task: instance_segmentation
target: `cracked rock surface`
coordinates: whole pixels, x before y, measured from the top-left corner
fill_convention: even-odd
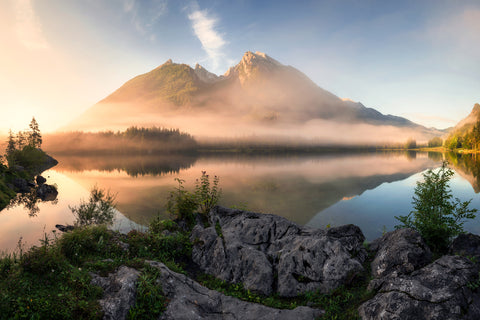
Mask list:
[[[369,250],[375,252],[375,257],[371,264],[371,269],[372,275],[375,279],[369,285],[369,290],[378,289],[376,286],[382,283],[381,278],[388,277],[396,277],[400,275],[408,274],[424,266],[430,262],[432,258],[432,253],[418,232],[412,229],[405,228],[389,232],[374,241],[370,244]]]
[[[243,301],[223,294],[205,287],[184,275],[176,273],[167,268],[164,264],[154,261],[147,262],[153,267],[158,268],[161,274],[161,285],[164,294],[169,301],[166,311],[162,315],[160,319],[169,319],[180,320],[199,319],[246,320],[253,319],[272,320],[276,319],[281,320],[286,320],[290,319],[301,320],[314,319],[322,315],[323,311],[307,307],[298,307],[292,310],[275,309],[258,304]]]
[[[391,319],[435,319],[439,320],[448,319],[479,319],[480,311],[480,293],[471,290],[469,284],[479,280],[479,266],[464,257],[456,256],[444,256],[434,262],[408,275],[401,275],[397,277],[384,277],[378,285],[378,292],[375,297],[360,306],[359,313],[362,319],[380,319],[384,320]]]
[[[366,257],[366,251],[363,247],[364,235],[357,226],[349,225],[323,230],[302,227],[279,216],[216,207],[209,212],[210,227],[205,228],[198,225],[193,229],[191,240],[193,244],[192,259],[203,271],[223,280],[233,283],[243,283],[245,288],[267,295],[274,293],[287,297],[293,297],[308,291],[320,290],[326,293],[352,281],[357,275],[363,272],[362,264]]]
[[[102,287],[104,290],[104,294],[102,298],[99,302],[104,312],[103,319],[107,320],[120,319],[126,319],[129,309],[135,304],[136,296],[136,283],[140,274],[140,272],[135,269],[124,266],[121,266],[116,272],[108,275],[108,277],[102,277],[92,274],[92,284]]]

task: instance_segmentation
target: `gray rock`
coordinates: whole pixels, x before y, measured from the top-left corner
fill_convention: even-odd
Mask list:
[[[104,312],[104,316],[103,319],[126,319],[129,309],[135,304],[136,294],[136,283],[139,276],[140,272],[132,268],[121,266],[118,271],[106,277],[101,277],[97,275],[93,275],[92,284],[102,287],[104,290],[103,298],[99,302]]]
[[[360,306],[359,311],[361,318],[366,320],[380,319],[384,320],[393,319],[434,319],[438,320],[449,319],[480,319],[480,294],[471,290],[469,285],[479,280],[479,266],[463,257],[455,256],[444,256],[434,262],[410,274],[384,278],[377,295]]]
[[[45,183],[47,181],[46,178],[42,177],[44,176],[38,175],[35,180],[36,180],[37,185],[41,185]]]
[[[305,307],[298,307],[292,310],[276,309],[253,303],[243,301],[236,298],[224,295],[216,291],[208,289],[189,278],[184,275],[176,273],[168,269],[164,264],[153,261],[148,261],[150,265],[159,269],[161,274],[161,280],[162,290],[169,302],[166,310],[162,315],[160,319],[190,320],[191,319],[211,319],[234,320],[238,319],[247,320],[251,319],[276,320],[285,320],[292,319],[301,320],[314,319],[320,316],[324,313],[322,310]]]
[[[275,292],[282,296],[291,297],[308,291],[319,290],[326,293],[350,281],[363,270],[362,264],[366,256],[366,251],[363,247],[364,236],[359,228],[352,225],[335,228],[331,228],[327,231],[302,227],[283,218],[274,215],[262,214],[216,207],[210,213],[211,227],[205,228],[198,225],[193,229],[191,237],[193,244],[192,259],[205,272],[232,283],[243,283],[245,288],[267,295]],[[221,236],[216,230],[217,224],[221,229]]]
[[[456,238],[454,240],[451,245],[449,249],[449,253],[453,255],[457,254],[469,257],[476,257],[478,260],[480,257],[480,236],[469,233],[467,234],[461,234]]]
[[[72,225],[66,225],[56,224],[55,226],[59,231],[64,232],[68,232],[73,230],[76,228]]]
[[[43,201],[52,201],[56,199],[58,195],[58,191],[57,190],[54,186],[46,184],[41,184],[36,190],[36,194],[38,198],[39,198]]]
[[[401,275],[410,273],[422,267],[431,262],[432,255],[430,250],[418,232],[411,229],[400,229],[387,233],[380,238],[373,241],[370,245],[369,249],[377,254],[371,264],[371,268],[372,276],[377,279],[389,276],[395,277]],[[381,283],[381,280],[375,280],[370,283],[369,289],[375,289],[377,285]]]

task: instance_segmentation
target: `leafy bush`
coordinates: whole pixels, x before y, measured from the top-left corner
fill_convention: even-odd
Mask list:
[[[200,213],[205,218],[208,213],[213,207],[217,205],[221,195],[221,191],[218,186],[219,182],[219,178],[215,176],[212,184],[209,177],[204,170],[202,171],[202,176],[196,180],[195,189],[194,193],[187,191],[183,185],[185,181],[178,178],[174,180],[178,182],[178,187],[170,193],[167,203],[167,211],[178,219],[185,221],[188,227],[192,227],[195,222],[195,213]]]
[[[162,288],[160,283],[160,271],[156,268],[146,265],[137,283],[137,297],[135,305],[129,310],[128,319],[158,319],[162,312],[166,310],[168,302],[166,298],[163,294]]]
[[[168,220],[163,220],[161,216],[159,215],[158,215],[150,222],[148,230],[150,233],[160,235],[164,230],[172,232],[180,230],[178,225],[175,221],[167,219]]]
[[[127,240],[129,247],[130,256],[135,257],[143,257],[151,259],[156,259],[163,262],[180,260],[190,256],[192,247],[188,235],[183,233],[175,233],[169,236],[165,236],[149,233],[143,233],[132,229],[127,236]]]
[[[212,186],[210,183],[209,175],[206,174],[206,171],[202,171],[202,176],[196,180],[195,192],[195,196],[197,200],[199,208],[199,212],[203,215],[207,215],[212,208],[217,205],[221,195],[221,191],[218,186],[219,182],[219,177],[214,175],[213,184]]]
[[[88,203],[82,200],[79,206],[68,206],[76,218],[75,224],[78,226],[83,226],[95,224],[112,224],[116,205],[115,198],[116,200],[116,195],[110,193],[110,191],[105,192],[104,190],[94,186],[90,193],[90,197]]]
[[[471,200],[462,202],[457,198],[453,199],[452,193],[449,186],[449,182],[454,173],[451,169],[447,167],[447,162],[444,162],[439,170],[435,171],[431,169],[423,174],[423,181],[418,181],[413,199],[414,210],[410,212],[407,216],[394,217],[402,223],[395,228],[411,228],[417,230],[425,240],[427,244],[434,252],[441,253],[445,252],[451,239],[459,234],[464,232],[463,227],[464,222],[468,219],[474,219],[476,215],[477,209],[470,209],[469,207]]]
[[[113,236],[111,232],[109,232],[105,225],[100,226],[88,226],[80,228],[76,228],[72,231],[64,234],[62,236],[58,241],[58,245],[63,255],[70,261],[76,264],[88,258],[100,256],[105,258],[119,256],[122,254],[122,249],[113,241],[111,241]]]

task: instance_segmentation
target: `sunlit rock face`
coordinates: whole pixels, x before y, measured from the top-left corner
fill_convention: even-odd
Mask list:
[[[206,272],[231,283],[242,283],[248,289],[268,295],[274,293],[287,297],[297,296],[306,292],[319,290],[326,293],[348,283],[364,270],[362,264],[367,256],[362,244],[365,238],[358,227],[350,225],[324,230],[305,228],[275,215],[261,214],[217,207],[210,211],[210,227],[205,228],[198,225],[194,228],[191,237],[193,244],[192,259]]]

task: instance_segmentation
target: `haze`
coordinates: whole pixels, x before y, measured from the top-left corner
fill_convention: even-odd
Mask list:
[[[326,1],[303,1],[299,4],[289,1],[242,1],[234,2],[202,1],[71,1],[5,0],[0,3],[0,104],[2,112],[0,132],[24,129],[34,115],[44,131],[52,131],[66,126],[91,106],[106,97],[130,78],[149,71],[170,58],[194,66],[197,61],[215,74],[223,74],[248,50],[265,52],[285,64],[291,65],[304,73],[318,85],[338,96],[358,101],[383,113],[402,116],[428,127],[444,128],[452,126],[467,115],[478,98],[480,82],[477,72],[480,68],[480,3],[476,1]],[[212,123],[207,123],[194,127],[189,119],[176,116],[168,119],[166,125],[179,127],[193,134],[201,133],[208,137]],[[250,130],[236,130],[234,125],[226,121],[214,129],[227,136],[250,135]],[[306,121],[302,126],[301,135],[318,126],[327,124]],[[369,129],[361,126],[350,131],[353,138],[361,130]],[[385,136],[380,127],[377,136]]]

